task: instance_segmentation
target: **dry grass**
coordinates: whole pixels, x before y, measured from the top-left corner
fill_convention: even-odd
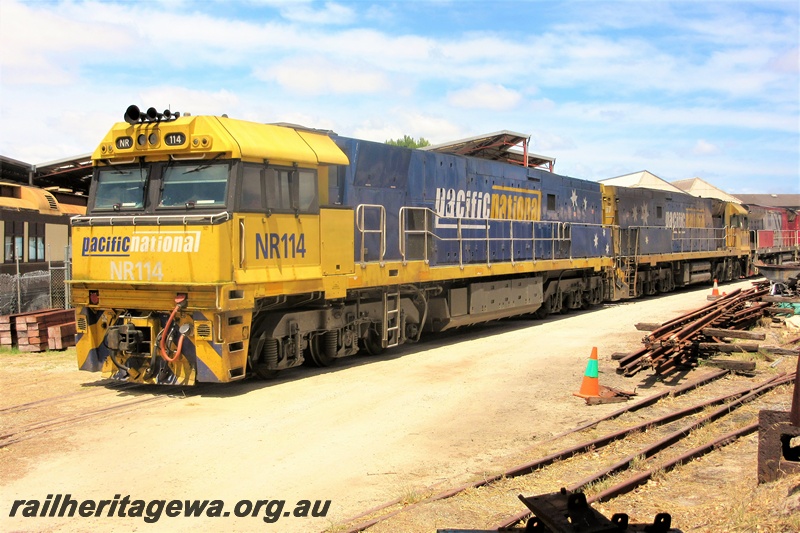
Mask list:
[[[671,513],[673,526],[685,532],[754,532],[783,533],[800,531],[800,474],[760,486],[757,482],[757,435],[751,434],[729,445],[667,471],[658,465],[722,434],[756,421],[759,409],[789,410],[793,385],[777,387],[754,402],[740,407],[719,421],[703,424],[678,444],[652,458],[644,458],[639,451],[648,444],[687,425],[691,419],[678,420],[662,427],[652,427],[576,457],[560,460],[527,476],[504,478],[487,486],[468,490],[445,500],[425,502],[370,528],[370,532],[432,532],[440,528],[488,529],[525,509],[517,495],[534,495],[554,492],[630,456],[635,456],[627,471],[594,481],[583,489],[589,497],[617,484],[634,473],[653,470],[650,480],[644,485],[611,501],[592,505],[608,517],[617,512],[628,513],[632,523],[650,523],[659,512]],[[793,357],[770,370],[767,362],[758,360],[759,377],[751,379],[733,375],[701,389],[697,394],[665,399],[647,413],[631,413],[555,440],[533,445],[518,456],[508,459],[507,467],[523,464],[658,415],[744,388],[746,384],[760,382],[775,372],[793,372],[796,361]],[[417,502],[424,489],[408,488],[403,491],[403,501]],[[690,418],[696,421],[719,407],[715,405]]]

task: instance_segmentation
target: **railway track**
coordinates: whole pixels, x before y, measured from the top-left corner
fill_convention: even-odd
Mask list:
[[[39,408],[54,404],[61,404],[82,399],[105,394],[110,390],[119,391],[138,387],[140,385],[133,383],[127,383],[108,381],[99,384],[101,388],[97,388],[90,390],[81,390],[49,397],[38,400],[0,408],[0,415],[7,415],[13,413]]]
[[[194,396],[202,392],[203,387],[172,387],[168,389],[154,389],[131,383],[120,383],[109,381],[99,388],[88,391],[77,391],[53,396],[0,409],[0,419],[3,423],[0,427],[0,449],[51,432],[65,429],[77,423],[121,413],[135,406],[152,403],[165,402],[178,398]],[[126,400],[118,400],[120,392],[139,396]],[[91,408],[85,408],[86,402],[91,402]]]
[[[527,496],[554,492],[563,487],[570,491],[585,491],[589,503],[609,500],[638,486],[654,476],[663,476],[678,465],[710,452],[758,429],[758,411],[764,408],[788,408],[783,403],[792,393],[784,394],[795,380],[796,374],[778,374],[752,379],[726,375],[725,371],[710,373],[695,382],[652,396],[544,441],[528,452],[533,458],[477,481],[442,491],[428,491],[410,502],[400,498],[370,509],[335,526],[336,531],[358,532],[367,530],[377,532],[403,530],[416,531],[431,527],[500,529],[513,527],[525,521],[531,515],[517,499],[520,494]]]

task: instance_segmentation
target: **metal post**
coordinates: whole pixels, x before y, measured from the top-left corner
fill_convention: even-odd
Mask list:
[[[71,280],[71,246],[67,245],[65,248],[64,265],[65,270],[64,271],[65,297],[64,305],[65,309],[71,308],[71,287],[68,281]]]
[[[48,254],[47,252],[48,262],[48,270],[49,278],[48,282],[49,288],[49,308],[53,309],[53,280],[52,265],[50,251],[50,243],[47,246]]]
[[[800,427],[800,388],[797,383],[797,378],[795,378],[793,396],[789,420],[791,424],[797,427]],[[800,374],[800,358],[799,356],[797,365],[796,376]]]
[[[21,314],[21,287],[20,285],[21,277],[19,265],[19,254],[15,253],[16,270],[17,288],[17,312]],[[16,243],[15,245],[15,252],[16,250]]]

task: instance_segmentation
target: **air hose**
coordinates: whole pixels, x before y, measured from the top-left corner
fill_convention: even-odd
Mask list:
[[[185,296],[179,296],[176,300],[176,305],[169,317],[160,337],[159,346],[160,354],[165,361],[169,363],[172,363],[178,360],[181,356],[182,346],[185,335],[181,334],[177,344],[177,348],[174,356],[171,358],[167,355],[167,351],[165,345],[165,339],[169,334],[170,328],[176,314],[181,307],[185,306],[186,299]],[[165,331],[167,334],[163,334]]]

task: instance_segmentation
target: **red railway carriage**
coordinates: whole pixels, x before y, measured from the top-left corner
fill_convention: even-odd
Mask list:
[[[780,254],[797,247],[800,228],[796,211],[779,207],[768,207],[756,205],[748,205],[748,211],[749,227],[754,250],[758,255],[771,254],[777,254],[777,263],[784,259]],[[786,257],[788,261],[792,257]]]

